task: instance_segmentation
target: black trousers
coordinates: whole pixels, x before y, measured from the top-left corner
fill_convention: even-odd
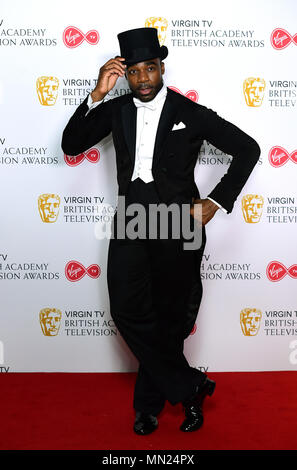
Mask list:
[[[185,321],[193,277],[197,271],[197,254],[192,250],[183,250],[183,239],[155,239],[131,238],[120,239],[110,238],[107,267],[107,278],[110,302],[111,315],[120,333],[131,350],[139,361],[139,369],[135,385],[133,405],[135,410],[158,415],[164,406],[166,399],[173,405],[186,399],[195,393],[197,386],[205,379],[205,374],[190,366],[183,353]],[[154,181],[146,184],[139,178],[130,183],[126,201],[127,205],[137,201],[147,207],[149,203],[156,203],[160,202]],[[116,212],[113,223],[115,232],[118,221]],[[201,258],[204,245],[200,248]]]

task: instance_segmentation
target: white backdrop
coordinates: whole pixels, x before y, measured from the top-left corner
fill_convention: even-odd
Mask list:
[[[1,8],[0,27],[1,78],[0,85],[1,122],[0,135],[0,184],[1,206],[0,261],[1,312],[0,323],[0,372],[62,371],[77,372],[135,371],[138,363],[117,331],[110,316],[106,277],[108,240],[97,240],[96,231],[105,215],[104,208],[117,206],[117,190],[114,153],[111,137],[100,143],[90,152],[76,160],[67,160],[61,149],[61,135],[70,116],[96,83],[99,67],[110,58],[119,53],[117,33],[146,25],[149,18],[161,18],[158,24],[170,53],[165,61],[165,83],[196,99],[255,138],[261,147],[261,159],[239,197],[230,216],[219,211],[207,227],[207,244],[202,267],[204,294],[195,329],[185,343],[185,353],[191,365],[213,371],[297,370],[297,332],[296,271],[297,255],[295,246],[297,214],[296,176],[297,172],[296,139],[297,52],[296,27],[297,6],[294,0],[252,0],[248,2],[221,0],[173,2],[124,3],[117,0],[108,5],[92,0],[85,2],[52,0],[48,6],[33,0],[6,0]],[[204,198],[227,170],[228,157],[205,143],[197,162],[195,177]],[[244,330],[239,320],[242,311],[255,319],[254,330]],[[109,99],[127,91],[126,79],[120,79]],[[242,202],[247,194],[252,195],[246,221],[242,209]],[[243,89],[247,78],[253,78],[248,93],[251,102],[246,101]],[[83,278],[72,278],[81,262]],[[48,320],[43,329],[40,316]]]

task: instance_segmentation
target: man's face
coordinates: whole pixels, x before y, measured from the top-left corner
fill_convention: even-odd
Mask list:
[[[152,100],[157,94],[163,86],[163,82],[162,75],[164,74],[165,68],[164,64],[159,58],[155,58],[144,62],[140,62],[133,65],[127,67],[126,76],[131,90],[135,97],[144,102],[148,102]]]

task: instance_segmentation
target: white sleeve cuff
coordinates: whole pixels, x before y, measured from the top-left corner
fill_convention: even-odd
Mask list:
[[[227,210],[224,208],[217,202],[211,198],[209,197],[206,198],[210,200],[217,205],[220,209],[226,213],[227,213]]]
[[[96,107],[104,101],[104,99],[103,99],[99,101],[94,102],[92,101],[91,92],[88,97],[87,104],[89,108],[89,109],[85,115],[86,117],[87,115],[90,111]]]

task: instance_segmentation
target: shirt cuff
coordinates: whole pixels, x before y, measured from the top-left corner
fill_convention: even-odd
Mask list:
[[[87,105],[89,108],[89,109],[85,115],[86,117],[87,115],[90,111],[96,107],[104,101],[104,99],[103,99],[99,101],[94,102],[92,101],[91,92],[88,97],[87,104]]]
[[[227,210],[224,208],[217,202],[211,198],[209,197],[206,198],[210,200],[217,205],[220,209],[226,213],[227,213]]]

